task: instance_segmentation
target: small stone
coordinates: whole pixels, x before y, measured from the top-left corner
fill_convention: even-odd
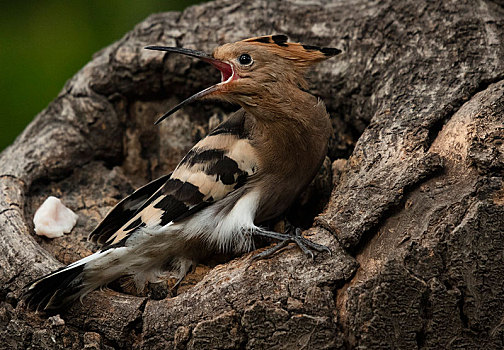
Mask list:
[[[35,227],[35,231],[37,235],[43,235],[49,238],[54,238],[63,236],[64,233],[69,233],[76,224],[78,217],[73,211],[63,205],[59,199],[50,195],[40,207],[39,207],[34,216],[33,222]]]
[[[59,314],[57,314],[57,315],[49,317],[48,320],[51,327],[56,327],[65,325],[65,321],[61,318]]]

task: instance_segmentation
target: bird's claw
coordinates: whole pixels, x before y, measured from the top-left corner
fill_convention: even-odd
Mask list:
[[[257,230],[254,234],[269,238],[272,238],[280,241],[278,244],[264,251],[253,256],[251,260],[257,260],[269,257],[292,242],[297,244],[304,254],[308,256],[314,261],[315,256],[312,250],[319,252],[328,252],[331,256],[332,254],[331,250],[326,246],[312,242],[312,241],[302,236],[302,230],[299,228],[289,227],[284,234],[262,230]]]
[[[262,252],[257,254],[252,257],[252,260],[258,260],[270,257],[271,256],[278,251],[285,247],[290,243],[289,240],[284,240],[272,247],[267,249]]]

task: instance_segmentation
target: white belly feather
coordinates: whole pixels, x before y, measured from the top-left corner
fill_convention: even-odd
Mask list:
[[[247,251],[253,248],[253,242],[249,232],[255,228],[254,220],[260,197],[259,191],[251,191],[239,198],[234,205],[231,211],[222,211],[223,206],[211,206],[192,216],[189,220],[173,226],[175,227],[179,226],[182,234],[189,239],[199,237],[205,240],[211,248],[216,249],[222,252],[233,252],[237,253]]]

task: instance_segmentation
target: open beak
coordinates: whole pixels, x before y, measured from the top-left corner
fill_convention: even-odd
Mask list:
[[[229,82],[236,77],[234,70],[233,65],[227,62],[216,59],[204,52],[189,49],[173,47],[155,46],[148,46],[144,49],[164,51],[182,54],[200,59],[212,65],[221,72],[221,82],[211,86],[197,93],[186,99],[161,116],[155,123],[157,125],[163,120],[177,111],[185,105],[210,94],[218,90],[220,86]]]

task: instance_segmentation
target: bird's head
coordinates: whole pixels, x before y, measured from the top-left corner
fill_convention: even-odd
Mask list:
[[[195,100],[203,98],[214,98],[245,105],[257,102],[257,98],[274,90],[282,89],[288,85],[298,87],[306,88],[306,83],[304,79],[304,74],[311,65],[336,55],[342,51],[332,48],[324,48],[296,43],[287,42],[287,37],[283,35],[274,35],[250,38],[238,42],[225,44],[216,48],[211,56],[201,51],[174,47],[149,46],[145,49],[166,51],[195,57],[209,63],[221,71],[221,82],[205,89],[188,98],[163,115],[156,123],[158,123],[185,105]]]

